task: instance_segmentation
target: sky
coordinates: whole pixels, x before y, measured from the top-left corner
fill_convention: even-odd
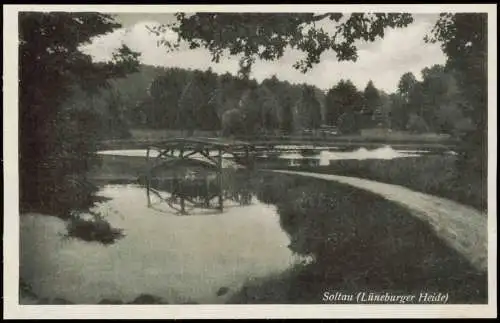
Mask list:
[[[438,44],[426,44],[423,37],[429,33],[438,18],[438,14],[413,14],[414,22],[405,28],[387,29],[384,38],[371,43],[363,43],[358,46],[358,60],[354,62],[338,62],[334,52],[328,51],[321,56],[321,61],[305,74],[293,68],[293,64],[305,55],[299,51],[287,50],[280,60],[272,62],[264,61],[257,61],[252,68],[251,78],[255,78],[259,82],[274,75],[279,79],[295,83],[307,83],[327,91],[342,79],[350,79],[361,91],[371,79],[376,87],[388,93],[394,92],[401,75],[407,72],[413,72],[418,79],[423,68],[438,64],[445,64],[446,58]],[[109,60],[116,49],[125,44],[133,50],[141,53],[141,62],[148,65],[206,70],[211,67],[214,72],[221,74],[228,72],[234,74],[238,72],[238,57],[231,57],[223,59],[218,63],[211,62],[209,51],[202,49],[190,49],[183,47],[174,52],[169,52],[157,44],[158,37],[150,33],[146,27],[172,22],[174,18],[172,14],[119,13],[114,17],[124,27],[105,35],[95,38],[92,43],[84,47],[84,51],[89,54],[97,61]],[[170,32],[164,36],[172,40],[176,39],[175,32]],[[326,29],[334,25],[325,25]]]

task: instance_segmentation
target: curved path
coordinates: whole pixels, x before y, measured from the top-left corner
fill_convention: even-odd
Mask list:
[[[473,208],[442,198],[414,191],[401,186],[373,181],[359,178],[334,175],[295,171],[271,170],[273,172],[300,175],[334,181],[342,183],[378,194],[389,200],[407,207],[411,213],[430,224],[440,238],[444,239],[448,244],[466,257],[478,270],[486,272],[488,267],[487,254],[488,246],[487,215]]]

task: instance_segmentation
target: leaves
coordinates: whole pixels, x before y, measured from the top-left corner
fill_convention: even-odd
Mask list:
[[[161,35],[171,30],[178,34],[177,45],[182,41],[187,43],[189,48],[193,49],[202,47],[208,49],[214,62],[219,62],[225,50],[231,55],[242,55],[247,62],[252,62],[257,59],[264,60],[276,60],[282,57],[286,48],[292,48],[305,53],[305,57],[293,64],[294,68],[299,69],[304,73],[320,62],[321,55],[328,50],[334,50],[339,60],[356,61],[357,57],[357,48],[355,44],[356,40],[374,41],[379,37],[383,37],[385,28],[403,28],[413,21],[411,14],[401,13],[377,14],[363,13],[354,13],[347,17],[341,13],[327,13],[318,15],[311,13],[196,13],[188,15],[184,13],[176,13],[176,23],[151,28],[154,34]],[[335,32],[330,34],[315,24],[323,21],[335,23]],[[169,50],[174,46],[168,41],[166,44]]]
[[[427,41],[432,42],[440,42],[444,53],[448,56],[447,69],[457,71],[459,85],[466,94],[466,98],[470,105],[476,106],[475,112],[470,116],[477,120],[478,126],[483,126],[485,121],[486,109],[487,67],[487,14],[479,13],[442,13],[440,17],[433,29],[431,35],[427,36]]]

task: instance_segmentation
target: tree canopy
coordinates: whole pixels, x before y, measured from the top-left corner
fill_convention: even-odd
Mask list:
[[[327,124],[336,125],[340,116],[346,113],[353,114],[359,112],[363,109],[364,102],[363,95],[350,80],[340,80],[336,86],[329,90],[326,96],[326,114]]]
[[[311,13],[232,13],[175,13],[175,23],[151,27],[151,31],[160,36],[170,29],[178,34],[177,42],[170,41],[165,38],[159,42],[169,49],[179,48],[181,41],[187,42],[189,48],[193,49],[202,47],[210,50],[213,62],[218,62],[225,54],[242,56],[240,66],[247,74],[249,68],[256,59],[265,60],[276,60],[282,57],[286,48],[296,49],[304,53],[305,57],[296,62],[293,66],[305,73],[316,64],[320,62],[321,55],[328,50],[334,50],[339,61],[357,61],[357,40],[372,42],[384,36],[386,28],[403,28],[414,21],[410,13],[354,13],[350,14],[336,13],[315,14]],[[335,29],[331,33],[321,26],[324,21],[335,22]]]

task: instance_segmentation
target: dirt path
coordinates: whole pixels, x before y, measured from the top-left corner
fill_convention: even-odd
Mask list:
[[[350,185],[380,195],[389,200],[400,204],[408,208],[414,215],[430,224],[440,238],[444,239],[448,244],[466,257],[479,270],[486,271],[488,267],[487,254],[488,241],[487,236],[487,216],[474,208],[459,204],[450,200],[414,191],[401,186],[373,181],[359,178],[306,172],[293,171],[271,170],[274,172],[306,176],[334,181]]]

